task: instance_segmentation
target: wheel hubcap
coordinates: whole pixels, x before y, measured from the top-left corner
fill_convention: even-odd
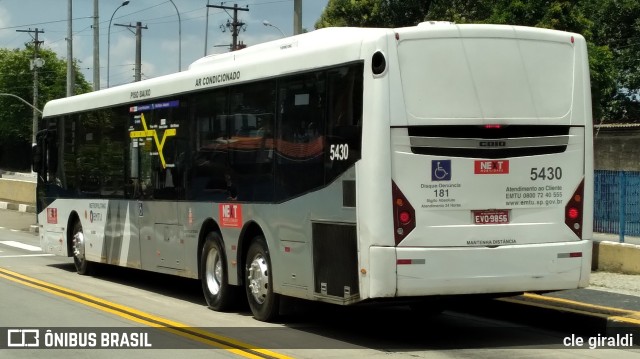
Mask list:
[[[219,252],[214,248],[211,248],[207,256],[206,265],[206,280],[207,286],[210,292],[215,295],[219,293],[222,281],[222,274],[223,272],[221,260]]]
[[[268,292],[268,266],[265,258],[261,255],[257,255],[250,264],[248,272],[249,287],[252,295],[257,303],[262,304],[265,302]]]
[[[73,251],[74,255],[78,260],[83,261],[85,257],[84,241],[84,237],[82,232],[79,232],[74,235],[73,240]]]

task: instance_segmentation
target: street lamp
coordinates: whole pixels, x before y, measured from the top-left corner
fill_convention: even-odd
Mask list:
[[[272,24],[267,20],[264,20],[263,23],[264,26],[270,26],[276,28],[281,33],[283,37],[287,37],[286,36],[282,30],[278,27]]]
[[[107,68],[107,88],[109,88],[110,76],[110,32],[112,20],[115,14],[120,8],[129,4],[128,0],[122,3],[118,8],[116,8],[111,17],[109,22],[108,33],[108,56],[107,63],[108,61]]]
[[[173,1],[172,0],[168,0],[171,2],[175,9],[176,10],[179,21],[179,73],[181,70],[181,23],[180,14],[177,7]]]

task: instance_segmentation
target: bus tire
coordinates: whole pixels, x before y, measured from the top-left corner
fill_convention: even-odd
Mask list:
[[[273,277],[271,271],[272,269],[269,252],[264,236],[257,236],[252,241],[247,253],[247,258],[245,266],[245,276],[244,280],[247,299],[254,318],[258,320],[267,322],[275,320],[279,314],[279,295],[274,292],[273,287]]]
[[[207,235],[201,254],[200,268],[202,288],[207,303],[209,308],[216,311],[224,311],[229,309],[235,300],[235,289],[229,284],[228,277],[228,270],[226,257],[223,242],[221,237],[217,232],[212,232]]]
[[[92,273],[93,269],[93,264],[89,262],[86,258],[86,250],[85,252],[86,241],[83,233],[83,229],[81,224],[79,220],[76,220],[73,227],[72,244],[72,251],[74,263],[78,274],[83,275],[88,275]]]

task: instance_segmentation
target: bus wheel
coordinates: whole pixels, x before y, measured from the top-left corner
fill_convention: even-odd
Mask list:
[[[254,238],[248,250],[245,271],[245,287],[249,305],[255,319],[267,322],[275,320],[279,313],[279,296],[273,290],[273,277],[271,274],[271,265],[268,248],[264,236],[259,236]]]
[[[76,221],[73,228],[72,247],[74,263],[78,274],[87,275],[91,273],[92,267],[91,263],[86,259],[85,244],[85,239],[81,223],[78,221]]]
[[[235,297],[234,295],[235,291],[228,283],[227,263],[222,239],[218,233],[214,232],[208,234],[201,254],[200,268],[202,288],[208,307],[216,311],[223,311],[228,309],[234,301]]]

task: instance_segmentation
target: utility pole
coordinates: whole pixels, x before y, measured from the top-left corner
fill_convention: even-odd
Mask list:
[[[249,11],[248,7],[246,8],[238,8],[238,4],[234,4],[234,6],[232,7],[220,5],[207,5],[207,7],[210,7],[227,10],[232,10],[234,11],[232,19],[233,19],[233,22],[227,22],[226,27],[231,29],[232,35],[232,51],[238,50],[238,43],[237,39],[239,30],[242,26],[247,25],[243,22],[239,22],[237,16],[239,11]]]
[[[207,56],[208,44],[208,38],[209,10],[209,0],[207,0],[206,17],[205,27],[204,52],[204,56]]]
[[[68,18],[67,41],[67,97],[73,96],[75,93],[75,79],[73,63],[73,55],[72,22],[72,0],[68,0]]]
[[[120,26],[127,27],[131,32],[130,28],[135,28],[136,43],[135,66],[135,73],[134,77],[136,82],[141,80],[141,40],[142,34],[141,29],[149,29],[146,25],[142,28],[141,22],[136,22],[136,26],[120,24],[113,24],[116,26]]]
[[[38,109],[37,111],[38,103],[38,68],[43,66],[44,62],[38,58],[38,50],[40,45],[44,41],[39,41],[38,36],[40,33],[44,33],[44,30],[40,30],[37,28],[34,30],[15,30],[18,32],[22,32],[35,33],[35,36],[33,36],[34,52],[34,57],[32,63],[32,70],[34,71],[33,82],[33,104],[32,133],[32,144],[36,144],[36,135],[38,131]]]
[[[99,9],[98,0],[94,0],[93,33],[94,38],[93,45],[93,87],[94,91],[100,90],[100,71],[99,48]]]
[[[302,32],[302,0],[294,0],[294,16],[293,23],[294,35],[301,34]]]

